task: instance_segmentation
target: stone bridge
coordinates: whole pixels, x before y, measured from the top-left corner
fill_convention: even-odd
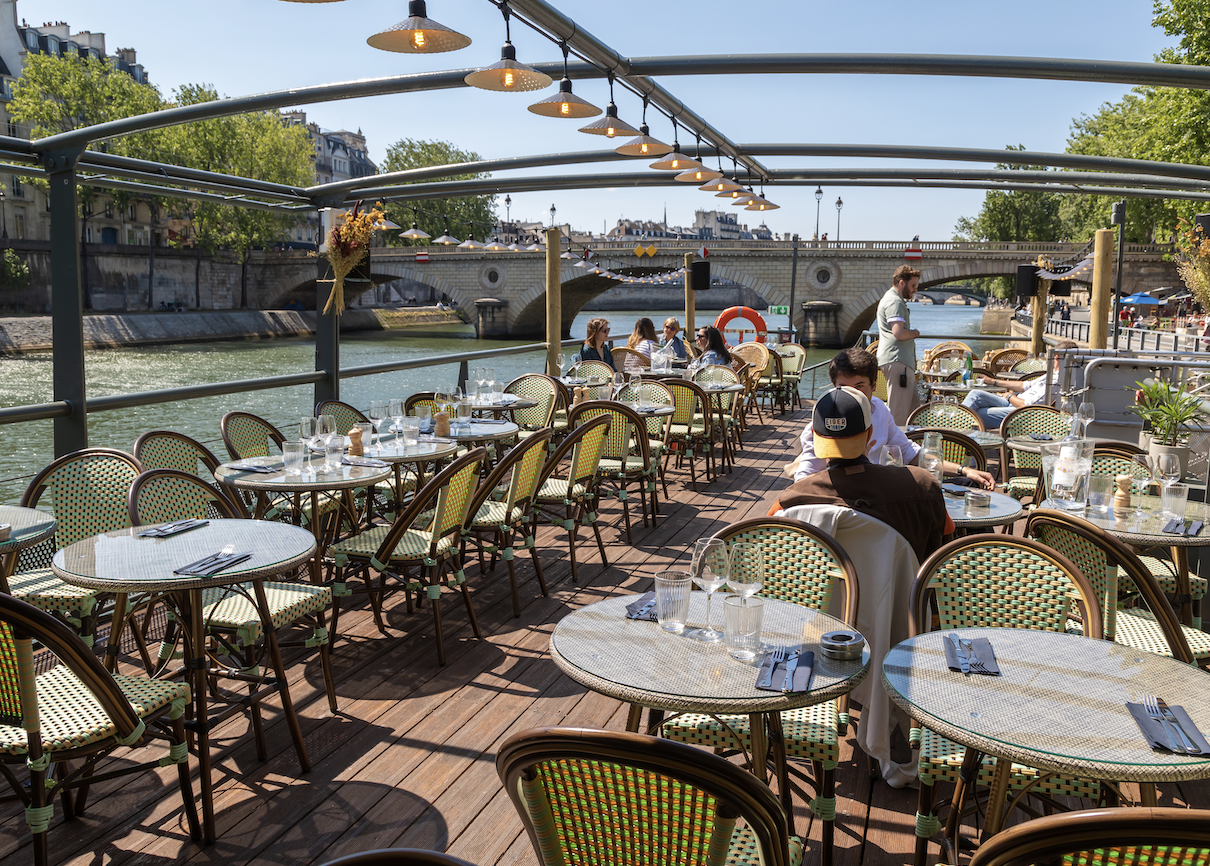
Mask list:
[[[933,288],[926,291],[919,291],[916,296],[926,298],[934,304],[944,304],[954,297],[962,297],[967,305],[986,306],[987,297],[973,292]]]

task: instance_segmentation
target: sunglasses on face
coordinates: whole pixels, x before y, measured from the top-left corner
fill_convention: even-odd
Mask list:
[[[707,339],[707,334],[701,333],[700,333],[696,335],[697,340],[698,339]]]

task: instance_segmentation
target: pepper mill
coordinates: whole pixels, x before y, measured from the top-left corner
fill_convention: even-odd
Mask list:
[[[1121,474],[1116,476],[1115,481],[1117,487],[1113,499],[1113,504],[1115,515],[1120,516],[1124,514],[1131,506],[1131,495],[1130,490],[1132,479],[1130,475],[1126,474]]]
[[[450,417],[448,413],[444,411],[439,411],[434,417],[434,434],[439,437],[448,437],[450,434]]]
[[[349,456],[363,456],[362,430],[355,426],[348,431],[349,445],[348,450]]]

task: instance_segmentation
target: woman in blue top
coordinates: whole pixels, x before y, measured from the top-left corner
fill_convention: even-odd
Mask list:
[[[731,356],[719,330],[712,326],[706,326],[697,330],[696,341],[698,349],[702,352],[701,361],[703,365],[720,365],[731,366]]]
[[[609,321],[603,318],[593,318],[586,324],[586,337],[580,352],[581,360],[594,360],[603,361],[616,370],[610,349],[606,344],[610,330]]]
[[[678,335],[680,330],[679,321],[674,317],[666,320],[663,326],[664,348],[670,348],[677,358],[685,360],[687,356],[687,351],[684,344]]]

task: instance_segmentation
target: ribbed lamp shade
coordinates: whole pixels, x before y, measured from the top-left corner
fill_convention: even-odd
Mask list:
[[[765,211],[779,209],[780,206],[760,196],[759,198],[747,206],[744,210],[755,211]]]
[[[467,240],[459,244],[458,248],[475,250],[476,249],[482,249],[484,245],[476,241],[472,238],[468,238]]]
[[[509,248],[501,242],[497,237],[493,241],[485,246],[486,249],[492,251],[503,251]]]
[[[525,247],[525,251],[536,252],[544,252],[546,248],[543,244],[535,243]]]
[[[435,244],[452,245],[461,244],[460,240],[448,234],[448,232],[433,240]]]
[[[647,124],[641,124],[639,136],[616,148],[614,151],[622,155],[642,157],[647,156],[657,156],[672,153],[673,147],[650,136]]]
[[[508,245],[507,249],[514,252],[518,252],[526,249],[515,242]]]
[[[504,92],[517,91],[531,91],[543,89],[553,83],[551,77],[516,61],[515,49],[511,42],[506,42],[502,48],[502,59],[497,63],[467,75],[464,80],[468,85],[487,90]]]
[[[723,174],[705,166],[690,169],[675,176],[674,180],[685,183],[696,183],[700,184],[708,182],[717,178],[721,178]],[[708,188],[703,186],[701,189]]]
[[[741,192],[731,203],[734,206],[748,206],[759,198],[750,188]]]
[[[673,151],[655,162],[650,164],[650,168],[657,170],[675,171],[682,172],[700,167],[701,163],[697,160],[680,152],[678,143],[674,142]]]
[[[419,229],[417,223],[413,222],[412,227],[404,232],[400,232],[399,237],[413,239],[426,239],[431,237],[430,235]]]
[[[742,185],[735,181],[725,177],[720,173],[717,178],[698,188],[703,191],[714,192],[720,195],[716,197],[721,197],[725,194],[729,195],[731,191],[742,189]]]
[[[602,109],[575,95],[572,91],[572,83],[570,79],[565,78],[561,80],[559,92],[528,107],[530,112],[546,117],[563,118],[584,118],[597,116],[602,113]]]
[[[367,42],[370,46],[387,51],[406,53],[441,53],[461,49],[471,44],[471,38],[459,32],[450,29],[428,18],[424,0],[409,0],[409,18],[368,38]],[[294,2],[330,2],[330,0],[294,0]]]
[[[738,200],[741,196],[746,195],[746,191],[740,184],[736,183],[734,187],[725,191],[718,193],[716,197],[734,200]]]
[[[618,136],[630,136],[640,134],[638,130],[618,118],[616,104],[611,101],[607,107],[605,117],[595,121],[579,129],[580,132],[591,134],[604,135],[611,138]]]

